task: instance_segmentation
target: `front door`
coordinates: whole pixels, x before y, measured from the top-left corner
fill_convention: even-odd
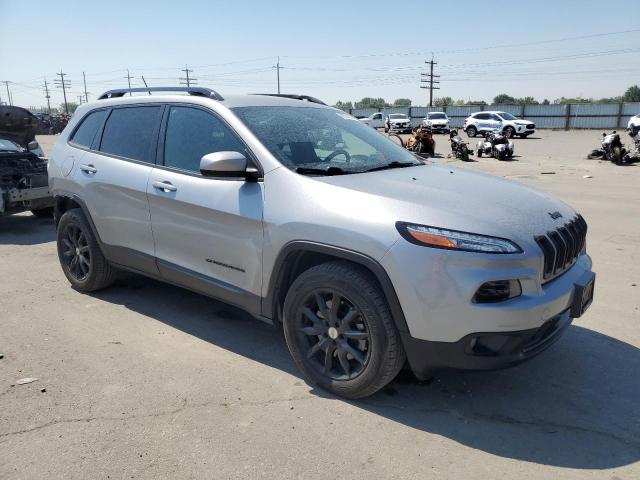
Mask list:
[[[169,106],[164,135],[163,164],[152,171],[147,189],[159,268],[162,275],[169,280],[189,288],[200,291],[250,310],[259,310],[261,287],[263,230],[262,226],[263,204],[263,182],[247,182],[242,179],[218,179],[201,176],[199,169],[200,159],[206,154],[221,151],[238,151],[246,154],[244,145],[237,136],[218,116],[207,110],[193,106]]]

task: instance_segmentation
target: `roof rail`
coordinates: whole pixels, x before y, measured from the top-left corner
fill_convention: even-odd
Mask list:
[[[128,93],[144,93],[148,92],[151,96],[151,92],[184,92],[190,95],[207,97],[220,101],[225,99],[217,92],[211,89],[203,87],[140,87],[138,88],[129,88],[115,89],[107,91],[98,97],[98,100],[121,97]]]
[[[261,95],[268,96],[281,97],[299,100],[306,101],[323,105],[327,105],[325,103],[318,99],[314,97],[308,95],[290,94],[284,94],[262,93],[252,94],[255,95]]]

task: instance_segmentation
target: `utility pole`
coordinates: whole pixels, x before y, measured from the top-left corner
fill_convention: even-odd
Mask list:
[[[4,83],[6,88],[8,100],[9,105],[13,105],[12,100],[11,94],[9,88],[9,81],[4,80],[4,81],[1,82]]]
[[[45,76],[44,80],[44,84],[43,86],[45,93],[45,97],[47,101],[47,106],[49,116],[51,113],[50,100],[50,96],[48,88],[48,84]]]
[[[280,94],[280,69],[284,67],[282,67],[280,66],[279,59],[279,55],[277,58],[277,64],[273,67],[271,68],[275,68],[277,72],[277,93]]]
[[[128,88],[131,89],[131,78],[134,78],[130,76],[129,69],[127,69],[127,76],[125,77],[128,81]],[[130,91],[129,94],[130,97],[132,95]]]
[[[83,98],[83,95],[78,95],[77,97],[79,101],[79,105],[82,105],[83,101],[82,102]]]
[[[67,74],[62,71],[62,68],[60,72],[55,74],[61,78],[55,79],[54,82],[57,88],[62,88],[64,100],[65,112],[68,116],[69,114],[68,105],[66,95],[66,89],[70,88],[70,82],[64,78]]]
[[[85,73],[83,70],[83,75],[84,93],[85,103],[88,103],[88,94],[86,84],[86,80]]]
[[[430,73],[421,73],[421,76],[428,77],[428,79],[421,79],[421,83],[426,85],[421,85],[420,88],[429,88],[429,107],[433,106],[433,90],[439,89],[439,87],[433,85],[441,82],[435,79],[440,77],[440,75],[434,75],[434,65],[437,65],[437,62],[434,62],[432,53],[431,61],[425,61],[425,63],[430,65]]]
[[[197,82],[197,79],[189,76],[191,75],[188,75],[193,72],[193,70],[188,68],[188,65],[185,65],[185,69],[181,69],[182,72],[185,72],[185,77],[179,77],[179,81],[181,85],[185,85],[189,87],[193,84],[194,86]]]

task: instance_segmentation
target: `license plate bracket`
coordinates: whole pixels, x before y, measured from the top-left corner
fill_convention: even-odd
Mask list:
[[[595,281],[595,273],[589,272],[584,275],[575,283],[574,292],[571,308],[571,317],[576,318],[580,317],[589,307],[593,301]]]

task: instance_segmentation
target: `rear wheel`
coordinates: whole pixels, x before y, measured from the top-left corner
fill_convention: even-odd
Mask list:
[[[292,284],[287,294],[284,306],[284,331],[287,344],[294,361],[309,379],[323,388],[343,397],[355,399],[371,395],[393,380],[403,365],[406,357],[399,334],[396,329],[384,295],[369,272],[359,266],[343,261],[333,261],[313,267],[301,274]]]
[[[89,292],[108,287],[115,279],[116,271],[108,262],[102,253],[95,237],[84,215],[79,208],[66,211],[60,219],[57,229],[57,248],[60,263],[63,271],[73,288],[83,292]]]
[[[472,126],[469,126],[466,130],[468,137],[474,137],[477,135],[477,131],[476,127]]]
[[[468,162],[470,160],[469,155],[469,153],[467,149],[463,149],[461,153],[461,157],[462,161]]]
[[[482,156],[482,150],[478,149],[480,150],[477,150],[477,154],[478,158],[481,158]]]

